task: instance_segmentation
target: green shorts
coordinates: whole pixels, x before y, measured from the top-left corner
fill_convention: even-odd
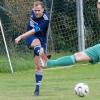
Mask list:
[[[91,61],[90,62],[94,64],[98,62],[100,62],[100,44],[98,44],[92,47],[90,47],[83,51],[91,58]]]

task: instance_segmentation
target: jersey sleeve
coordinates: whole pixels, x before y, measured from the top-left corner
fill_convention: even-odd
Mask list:
[[[34,28],[32,27],[31,26],[30,24],[33,24],[29,21],[35,17],[33,10],[32,9],[31,15],[28,21],[27,27],[27,31],[31,30],[32,29]]]

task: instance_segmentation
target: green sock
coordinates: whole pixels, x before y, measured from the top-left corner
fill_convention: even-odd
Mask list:
[[[47,65],[48,67],[61,66],[65,66],[74,64],[76,61],[74,55],[70,56],[67,56],[61,57],[56,60],[49,60],[47,61]]]

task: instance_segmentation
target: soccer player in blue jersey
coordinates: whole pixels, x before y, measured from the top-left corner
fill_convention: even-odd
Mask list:
[[[79,52],[76,53],[72,55],[66,56],[61,57],[55,60],[48,60],[47,63],[47,67],[48,67],[51,68],[49,67],[60,66],[66,66],[67,68],[68,65],[72,65],[79,61],[88,61],[93,64],[98,63],[96,62],[100,62],[100,44],[98,44],[92,47],[90,47],[83,51]]]
[[[34,5],[30,19],[28,23],[28,27],[27,32],[24,33],[16,38],[15,41],[16,44],[19,44],[20,41],[24,39],[25,40],[28,47],[34,51],[34,55],[35,71],[36,87],[34,93],[34,95],[39,96],[40,87],[43,75],[42,74],[42,67],[44,63],[44,62],[47,58],[46,57],[46,36],[48,28],[49,22],[49,18],[47,12],[46,12],[44,4],[40,0],[36,0],[35,2],[34,0]]]

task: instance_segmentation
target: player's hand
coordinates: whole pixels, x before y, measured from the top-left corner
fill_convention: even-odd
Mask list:
[[[21,36],[19,36],[15,39],[15,43],[18,44],[19,44],[19,43],[21,40]]]

